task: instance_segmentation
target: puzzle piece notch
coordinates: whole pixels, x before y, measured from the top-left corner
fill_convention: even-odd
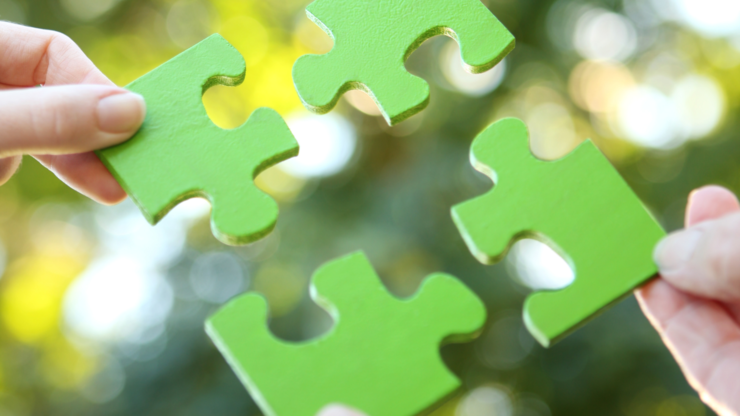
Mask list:
[[[213,85],[236,86],[245,79],[246,67],[243,57],[220,35],[215,34],[130,84],[127,89],[142,94],[147,102],[148,112],[145,122],[137,134],[127,142],[97,152],[99,157],[138,206],[148,221],[154,225],[181,201],[197,196],[207,198],[212,204],[211,224],[214,235],[222,242],[233,245],[249,243],[265,236],[274,228],[278,213],[277,203],[254,185],[253,180],[262,170],[298,154],[298,144],[282,118],[273,110],[266,108],[257,109],[242,126],[232,130],[221,129],[210,120],[202,103],[202,94]]]
[[[460,386],[460,382],[446,367],[440,357],[439,348],[442,343],[470,341],[476,336],[485,322],[486,312],[482,301],[460,281],[449,275],[435,274],[428,277],[415,295],[407,299],[394,298],[385,288],[363,253],[356,253],[328,262],[315,272],[311,286],[311,295],[315,302],[330,313],[335,323],[332,329],[318,338],[300,343],[292,343],[277,339],[270,332],[267,325],[267,303],[261,295],[249,293],[231,301],[206,322],[206,331],[267,416],[313,416],[328,403],[344,403],[372,415],[395,416],[412,416],[438,403]]]
[[[495,122],[476,138],[471,149],[471,160],[476,169],[489,176],[495,183],[493,189],[483,195],[453,207],[452,212],[453,219],[470,250],[480,262],[490,264],[500,260],[515,241],[527,237],[539,239],[557,251],[569,262],[575,273],[575,282],[561,290],[536,292],[528,297],[524,306],[524,320],[529,330],[542,345],[547,346],[563,337],[612,304],[620,300],[656,274],[657,270],[652,258],[653,247],[666,234],[606,158],[590,140],[584,142],[568,155],[556,161],[542,161],[530,153],[527,128],[521,120],[510,118]]]
[[[447,35],[459,43],[462,57],[469,71],[479,73],[489,70],[504,58],[514,47],[514,37],[479,0],[316,0],[307,7],[307,16],[335,40],[334,48],[325,55],[304,55],[297,60],[293,69],[294,84],[303,103],[309,110],[322,114],[332,110],[343,93],[355,89],[363,90],[373,98],[387,122],[393,126],[424,109],[429,103],[429,86],[426,81],[409,73],[404,66],[408,56],[426,40],[437,35]]]

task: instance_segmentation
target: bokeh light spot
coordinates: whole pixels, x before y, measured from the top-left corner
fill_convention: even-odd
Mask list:
[[[41,342],[44,338],[58,329],[58,325],[62,302],[65,291],[69,284],[84,267],[84,259],[79,256],[65,255],[58,255],[54,252],[65,252],[62,250],[57,250],[46,253],[34,254],[14,262],[8,271],[7,282],[1,294],[0,303],[2,314],[7,331],[18,340],[30,344]]]
[[[292,175],[301,178],[312,178],[332,176],[342,171],[349,163],[354,153],[357,139],[355,130],[352,124],[339,115],[335,113],[320,116],[306,113],[302,113],[287,118],[287,122],[300,146],[300,151],[298,156],[279,164],[280,168]]]
[[[280,201],[294,201],[298,199],[307,197],[315,187],[314,182],[301,178],[289,174],[276,165],[260,173],[255,179],[255,185],[262,190],[274,198]],[[314,183],[314,186],[306,186]]]
[[[530,146],[533,154],[542,159],[551,160],[564,156],[572,150],[577,144],[577,137],[573,120],[569,112],[562,105],[551,102],[545,102],[534,107],[527,114],[526,120],[530,134]]]
[[[182,252],[185,246],[186,234],[190,226],[209,212],[210,206],[208,202],[198,197],[182,202],[174,208],[155,226],[150,226],[130,199],[118,206],[98,208],[95,218],[98,227],[101,252],[83,274],[77,278],[67,291],[64,302],[64,318],[71,340],[103,343],[147,343],[156,339],[163,331],[162,324],[168,316],[174,300],[173,290],[162,273]]]
[[[458,43],[450,40],[446,44],[443,49],[440,58],[441,68],[446,80],[459,91],[470,96],[482,96],[487,94],[494,90],[501,84],[506,72],[506,65],[505,60],[501,62],[492,69],[486,72],[478,74],[473,74],[466,70],[460,54],[460,49]]]
[[[576,104],[580,107],[591,112],[606,113],[614,111],[618,105],[624,93],[634,86],[635,82],[633,77],[629,70],[621,64],[601,61],[583,61],[572,71],[569,82],[569,88],[571,96]]]
[[[237,16],[226,21],[218,32],[241,53],[246,61],[247,71],[254,65],[259,64],[268,52],[269,42],[269,36],[267,31],[263,25],[258,21],[248,16]]]
[[[618,110],[618,127],[623,135],[634,142],[646,147],[670,149],[681,145],[688,140],[702,138],[716,129],[722,120],[725,112],[725,98],[721,89],[713,79],[702,75],[690,74],[674,82],[670,96],[655,88],[647,85],[637,86],[624,94]]]
[[[216,26],[213,21],[216,18],[212,12],[209,4],[199,0],[180,0],[172,5],[167,15],[166,22],[167,31],[172,41],[179,47],[183,49],[189,48],[204,39],[212,33],[211,27]]]
[[[129,339],[136,339],[144,329],[157,325],[165,320],[173,303],[173,294],[169,285],[161,275],[154,271],[146,269],[139,259],[131,257],[116,257],[98,259],[72,284],[65,296],[64,315],[66,324],[75,334],[90,340],[109,342],[116,342]]]
[[[664,147],[671,147],[675,137],[675,127],[678,123],[670,99],[659,90],[653,87],[643,85],[637,86],[625,93],[619,107],[618,120],[621,131],[626,138],[642,146],[659,148]]]
[[[626,17],[603,9],[596,8],[586,11],[578,20],[575,28],[573,44],[577,50],[584,58],[598,60],[614,60],[621,61],[631,56],[635,51],[637,44],[637,36],[634,26]]]
[[[556,290],[569,286],[574,280],[575,276],[573,270],[565,260],[549,246],[539,241],[532,239],[523,239],[514,244],[509,255],[509,260],[513,266],[518,279],[526,286],[534,290]]]
[[[193,291],[200,299],[213,303],[221,303],[225,302],[242,291],[246,287],[245,274],[243,268],[239,260],[233,255],[223,252],[214,252],[200,255],[194,262],[191,269],[189,277]]]
[[[717,83],[709,77],[698,75],[688,75],[678,82],[671,95],[671,99],[674,104],[684,137],[691,139],[701,138],[712,132],[719,124],[725,112],[725,98],[723,92]]]
[[[673,0],[677,5],[682,18],[688,25],[706,36],[715,37],[724,36],[740,32],[740,3],[736,0]]]
[[[483,386],[473,390],[464,397],[460,402],[455,412],[455,416],[511,416],[515,413],[512,401],[507,392],[500,388],[492,386]]]
[[[102,16],[114,8],[121,0],[60,0],[60,3],[63,9],[72,17],[78,20],[86,22],[94,20]]]
[[[350,90],[343,95],[344,99],[357,110],[367,115],[374,116],[379,116],[382,114],[376,103],[369,94],[361,90]]]

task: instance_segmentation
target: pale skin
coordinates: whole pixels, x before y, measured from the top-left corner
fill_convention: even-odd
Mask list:
[[[740,416],[740,303],[740,205],[734,194],[721,187],[711,186],[696,190],[690,196],[685,220],[687,228],[670,235],[656,248],[655,257],[661,271],[661,277],[637,291],[637,298],[644,312],[676,359],[689,382],[705,403],[721,416]]]
[[[139,128],[145,117],[146,107],[142,97],[115,86],[85,55],[73,41],[59,33],[0,22],[0,184],[5,183],[19,167],[22,155],[31,154],[72,188],[100,203],[115,204],[126,198],[126,194],[92,151],[128,140]],[[676,359],[690,383],[706,403],[722,416],[740,416],[740,293],[740,203],[730,191],[719,187],[704,187],[691,194],[686,217],[686,229],[670,235],[656,248],[655,257],[662,275],[636,292],[641,307]],[[364,416],[358,411],[339,405],[329,405],[317,416]]]
[[[0,184],[4,183],[17,171],[23,154],[30,154],[72,188],[100,203],[115,204],[126,198],[126,193],[92,151],[114,145],[129,139],[139,128],[145,118],[146,108],[143,97],[118,87],[102,74],[73,41],[60,33],[0,22]]]

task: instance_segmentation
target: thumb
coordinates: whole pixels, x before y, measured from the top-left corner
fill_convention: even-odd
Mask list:
[[[702,222],[694,226],[670,235],[657,246],[655,252],[655,259],[662,277],[674,286],[689,293],[699,296],[727,302],[740,300],[740,212],[735,212],[720,218]]]
[[[145,117],[146,109],[143,97],[120,88],[96,85],[68,85],[70,86],[39,87],[13,90],[0,92],[0,157],[4,157],[26,153],[41,154],[61,154],[80,153],[112,146],[128,139],[137,131]]]

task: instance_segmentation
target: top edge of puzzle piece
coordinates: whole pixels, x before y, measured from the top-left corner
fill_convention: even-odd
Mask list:
[[[291,342],[276,338],[269,329],[267,301],[258,293],[247,293],[231,301],[207,320],[206,331],[265,413],[271,416],[314,416],[320,408],[330,403],[344,403],[373,415],[396,416],[412,416],[438,403],[459,387],[459,379],[443,364],[439,349],[443,344],[469,341],[476,337],[486,320],[486,310],[482,301],[461,281],[447,274],[433,273],[425,279],[415,294],[407,298],[398,298],[389,292],[363,253],[356,252],[326,263],[317,269],[311,280],[311,298],[334,318],[334,325],[325,333],[309,341]]]
[[[149,223],[155,224],[180,202],[193,197],[202,197],[210,201],[212,207],[211,224],[214,235],[223,243],[233,245],[245,244],[264,237],[274,228],[278,213],[277,203],[253,185],[254,177],[263,170],[298,153],[298,144],[281,116],[270,108],[257,108],[242,126],[231,130],[222,129],[212,122],[203,105],[202,94],[214,85],[236,86],[242,83],[246,75],[246,64],[240,53],[220,35],[214,34],[131,83],[125,88],[143,95],[147,103],[147,116],[140,130],[128,141],[97,152],[98,156],[137,205]]]
[[[307,15],[335,41],[331,51],[323,55],[304,55],[297,60],[293,69],[294,84],[303,103],[309,110],[319,113],[329,112],[345,92],[356,89],[362,90],[369,94],[376,103],[387,122],[392,125],[400,122],[424,109],[429,103],[429,86],[426,81],[409,73],[404,66],[408,56],[426,40],[437,35],[446,35],[456,40],[460,46],[462,59],[470,72],[479,73],[489,70],[504,58],[515,46],[515,39],[480,0],[316,0],[307,7]]]

